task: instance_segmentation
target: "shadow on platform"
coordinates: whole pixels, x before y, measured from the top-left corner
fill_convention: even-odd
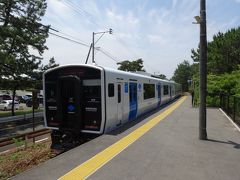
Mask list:
[[[234,145],[232,146],[236,149],[240,149],[240,144],[237,143],[232,141],[226,141],[228,142],[224,141],[217,140],[211,139],[207,139],[207,141],[219,143],[224,144]]]

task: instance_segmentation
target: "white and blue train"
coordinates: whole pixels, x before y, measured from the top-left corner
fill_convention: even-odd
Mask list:
[[[43,76],[44,96],[44,101],[45,109],[44,113],[45,125],[48,128],[53,129],[52,134],[52,141],[53,145],[76,144],[81,136],[94,134],[97,135],[107,133],[130,121],[134,120],[141,115],[162,105],[181,95],[181,86],[174,82],[134,73],[126,72],[98,66],[83,64],[85,65],[68,65],[62,66],[46,71]]]

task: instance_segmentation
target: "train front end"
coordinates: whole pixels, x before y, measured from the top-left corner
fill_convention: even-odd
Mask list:
[[[69,65],[65,66],[61,66],[50,70],[44,73],[43,77],[44,99],[44,118],[46,127],[52,129],[51,139],[52,137],[52,148],[56,149],[69,148],[76,146],[83,140],[83,137],[87,137],[90,135],[97,135],[103,133],[105,116],[104,95],[105,97],[104,84],[104,70],[100,67],[89,65]]]

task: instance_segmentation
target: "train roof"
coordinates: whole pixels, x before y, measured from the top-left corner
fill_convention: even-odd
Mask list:
[[[160,80],[164,82],[169,82],[176,83],[171,81],[170,81],[157,78],[141,74],[140,74],[133,72],[128,72],[114,69],[106,67],[103,67],[104,70],[109,72],[114,73],[125,75],[136,77],[146,78],[151,79]]]
[[[102,67],[104,70],[112,73],[116,73],[120,74],[127,75],[135,77],[139,77],[151,79],[157,80],[161,80],[161,81],[175,84],[179,84],[173,81],[166,80],[157,78],[150,76],[145,75],[136,73],[134,72],[128,72],[114,69],[107,67]],[[102,66],[97,66],[100,67]]]
[[[166,80],[153,77],[145,75],[132,72],[128,72],[114,69],[112,68],[95,65],[85,64],[65,64],[67,65],[63,65],[47,70],[44,74],[48,73],[57,69],[62,69],[60,68],[68,67],[79,66],[92,68],[101,70],[105,70],[107,72],[119,74],[131,76],[138,78],[137,77],[152,79],[157,80],[161,80],[161,81],[175,84],[179,84],[173,81]]]
[[[64,64],[66,65],[61,65],[50,69],[45,71],[44,74],[46,74],[50,72],[54,71],[58,69],[61,69],[67,67],[72,67],[81,66],[88,67],[101,70],[104,69],[102,67],[93,65],[85,64]]]

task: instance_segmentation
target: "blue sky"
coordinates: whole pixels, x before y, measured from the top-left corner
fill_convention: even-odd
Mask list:
[[[115,58],[115,62],[101,52],[96,52],[95,60],[98,65],[117,68],[116,61],[143,59],[145,68],[148,72],[165,74],[169,78],[171,78],[178,64],[185,60],[192,62],[191,57],[191,49],[198,47],[199,37],[199,26],[191,23],[194,21],[194,16],[199,15],[199,8],[200,0],[103,0],[47,0],[48,6],[47,11],[43,20],[43,24],[50,24],[52,28],[59,30],[63,35],[87,44],[90,44],[92,40],[92,32],[96,32],[108,30],[109,28],[113,28],[113,35],[105,34],[101,40],[95,45]],[[240,0],[207,0],[207,25],[208,41],[212,40],[213,35],[220,31],[224,32],[231,28],[240,26]],[[50,57],[54,56],[56,61],[62,65],[66,64],[85,63],[86,57],[89,49],[88,48],[50,35],[47,41],[48,50],[44,53],[44,63],[46,63]]]

